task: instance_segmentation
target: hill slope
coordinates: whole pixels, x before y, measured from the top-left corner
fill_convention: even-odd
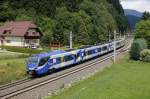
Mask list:
[[[123,10],[119,0],[41,0],[9,0],[1,0],[0,5],[1,3],[0,10],[0,22],[12,21],[16,21],[29,20],[34,21],[40,28],[44,34],[43,38],[42,36],[41,44],[45,45],[49,45],[51,41],[58,41],[62,43],[64,45],[68,45],[68,34],[71,30],[73,33],[73,43],[78,45],[93,44],[103,42],[108,40],[108,31],[112,31],[116,28],[122,31],[127,30],[127,22],[125,18]]]
[[[136,23],[138,23],[139,22],[141,17],[142,17],[142,13],[135,10],[129,9],[124,9],[125,14],[127,18],[129,25],[131,29],[131,31],[134,31]]]
[[[139,22],[141,18],[136,16],[130,15],[126,15],[127,19],[128,19],[129,25],[132,31],[134,31],[136,23],[138,23]]]

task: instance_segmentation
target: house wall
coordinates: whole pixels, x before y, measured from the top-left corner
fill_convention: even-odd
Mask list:
[[[25,39],[24,41],[24,45],[25,47],[33,45],[36,46],[40,46],[40,39]]]
[[[3,45],[10,46],[15,46],[24,47],[28,47],[32,45],[36,46],[40,46],[40,39],[24,39],[24,37],[5,37],[5,39],[3,41]]]
[[[5,37],[5,41],[4,39],[3,42],[4,40],[3,45],[10,46],[24,46],[24,37]]]

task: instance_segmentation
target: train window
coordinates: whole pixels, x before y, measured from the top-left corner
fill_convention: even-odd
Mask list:
[[[69,61],[73,60],[73,57],[69,55],[70,56],[66,56],[64,57],[65,61]]]
[[[61,63],[61,57],[57,57],[59,58],[54,58],[53,61],[53,65],[55,65]]]
[[[87,55],[90,55],[95,53],[95,50],[89,50],[88,52],[87,50]]]
[[[97,52],[101,52],[101,48],[96,49],[99,51]]]
[[[107,50],[107,46],[103,46],[105,47],[102,47],[102,51],[103,51]]]
[[[117,45],[120,45],[120,42],[118,42]]]
[[[92,53],[91,49],[90,51],[87,51],[87,55],[91,55]]]
[[[56,59],[57,63],[61,63],[61,57],[60,57]]]
[[[30,63],[34,64],[38,64],[38,58],[36,57],[30,57],[28,60],[29,65]]]
[[[94,53],[97,53],[98,52],[97,48]]]
[[[53,63],[56,63],[56,59],[53,59]]]
[[[48,61],[49,57],[43,57],[45,58],[41,58],[39,62],[39,65],[37,66],[42,66]]]
[[[84,54],[84,53],[81,54],[83,58]]]

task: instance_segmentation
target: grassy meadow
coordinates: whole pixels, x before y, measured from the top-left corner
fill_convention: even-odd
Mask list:
[[[26,74],[25,61],[28,56],[27,54],[16,53],[10,52],[0,52],[0,85],[4,84],[17,80],[24,78],[27,76]]]
[[[63,92],[59,93],[56,95],[45,98],[48,99],[150,99],[150,63],[147,63],[139,61],[134,61],[129,59],[127,55],[125,58],[121,59],[116,63],[112,65],[113,66],[109,68],[104,70],[103,72],[98,73],[92,77],[89,78],[78,83],[74,85],[70,88],[69,89],[65,89]]]

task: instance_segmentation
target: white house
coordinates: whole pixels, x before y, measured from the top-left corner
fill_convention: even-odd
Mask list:
[[[40,38],[42,37],[42,33],[41,32],[38,28],[33,22],[29,21],[19,21],[15,22],[8,22],[4,24],[4,25],[0,27],[0,45],[12,46],[25,47],[38,46],[36,47],[40,46]]]

